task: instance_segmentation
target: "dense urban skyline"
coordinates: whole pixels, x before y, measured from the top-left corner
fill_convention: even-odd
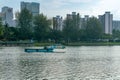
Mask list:
[[[114,15],[113,18],[115,20],[120,20],[120,11],[118,9],[120,1],[118,0],[111,1],[107,0],[96,0],[98,1],[94,0],[68,0],[70,1],[64,0],[0,0],[0,8],[2,8],[4,6],[8,6],[13,8],[14,12],[19,11],[20,11],[20,3],[21,1],[30,2],[36,2],[40,3],[40,12],[45,14],[46,15],[51,18],[52,17],[57,15],[61,15],[61,16],[65,17],[67,13],[71,13],[73,11],[80,13],[82,16],[86,15],[95,16],[97,17],[99,15],[104,14],[105,11],[109,11]]]

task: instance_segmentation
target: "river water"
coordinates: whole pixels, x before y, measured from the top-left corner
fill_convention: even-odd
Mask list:
[[[80,47],[66,47],[66,53],[25,53],[24,51],[25,47],[0,47],[0,80],[45,80],[43,79],[52,80],[120,80],[120,46],[82,46]]]

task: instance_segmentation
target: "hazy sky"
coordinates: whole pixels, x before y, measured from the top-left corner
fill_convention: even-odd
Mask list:
[[[105,13],[105,11],[109,11],[113,14],[114,20],[120,20],[120,0],[0,0],[0,8],[2,8],[4,6],[8,6],[14,8],[14,12],[19,11],[20,9],[20,3],[21,1],[30,2],[36,2],[40,3],[40,13],[43,13],[49,17],[54,17],[52,16],[60,15],[64,17],[65,17],[67,13],[70,13],[74,11],[74,12],[81,13],[79,14],[83,17],[85,15],[95,16],[98,17],[96,16],[101,15]]]

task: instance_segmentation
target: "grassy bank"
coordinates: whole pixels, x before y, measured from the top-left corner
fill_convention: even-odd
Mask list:
[[[120,45],[120,42],[73,42],[71,43],[65,43],[62,45],[71,46],[107,46]],[[56,43],[34,43],[34,46],[48,46]]]
[[[107,46],[120,45],[120,42],[75,42],[73,43],[65,43],[65,45],[70,46]]]

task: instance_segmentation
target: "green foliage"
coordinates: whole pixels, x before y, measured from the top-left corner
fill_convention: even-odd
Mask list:
[[[19,33],[18,28],[13,27],[9,27],[9,29],[10,33],[9,31],[10,35],[9,40],[12,41],[20,40],[19,39]]]
[[[57,43],[61,42],[63,40],[63,36],[61,31],[57,30],[51,30],[50,37],[51,40]]]
[[[79,30],[79,37],[80,41],[84,41],[87,40],[86,31],[84,29],[80,29],[82,30]]]
[[[6,24],[4,28],[4,32],[3,37],[4,35],[4,40],[8,40],[9,36],[10,38],[10,33],[9,26]]]
[[[19,39],[18,34],[19,36],[18,32],[18,28],[6,26],[4,28],[4,34],[3,34],[5,42],[6,41],[15,41]]]
[[[98,19],[94,17],[88,19],[86,23],[85,21],[81,29],[79,28],[80,24],[80,18],[79,14],[75,15],[72,15],[72,18],[66,18],[64,21],[63,31],[53,30],[50,28],[51,22],[51,20],[48,20],[47,17],[42,14],[40,14],[34,17],[31,14],[27,9],[23,9],[20,13],[16,13],[18,22],[18,27],[14,28],[15,27],[9,27],[6,23],[5,28],[2,24],[2,21],[0,17],[0,39],[5,39],[3,40],[9,41],[26,40],[33,39],[40,42],[46,42],[50,41],[57,42],[74,42],[83,41],[81,42],[87,41],[87,42],[95,40],[98,41],[96,40],[100,41],[99,40],[103,41],[107,40],[108,41],[112,39],[120,39],[120,31],[113,30],[113,35],[103,34],[102,27]]]
[[[66,19],[64,22],[64,26],[63,30],[64,38],[65,40],[69,40],[71,37],[71,32],[73,31],[72,28],[72,23],[71,25],[72,21],[71,19]]]
[[[18,22],[20,34],[20,39],[25,40],[27,39],[31,39],[32,37],[32,28],[33,30],[32,25],[33,27],[32,22],[32,15],[26,8],[22,10],[18,17]]]
[[[114,40],[115,38],[120,39],[120,31],[118,30],[113,30],[113,36]]]
[[[47,39],[48,38],[48,34],[50,30],[50,24],[51,24],[50,20],[46,19],[48,18],[42,14],[40,14],[34,17],[34,35],[35,39],[39,41],[43,41]]]
[[[79,26],[80,18],[78,13],[77,16],[75,15],[72,16],[72,18],[66,18],[66,20],[64,22],[64,26],[63,31],[64,39],[67,41],[77,41],[79,37]]]
[[[2,23],[2,19],[0,17],[0,39],[1,39],[3,35],[3,31],[4,29]]]
[[[87,22],[85,32],[86,30],[86,35],[89,41],[90,38],[91,39],[100,39],[102,35],[103,31],[102,32],[102,27],[98,19],[94,17],[90,18]]]

